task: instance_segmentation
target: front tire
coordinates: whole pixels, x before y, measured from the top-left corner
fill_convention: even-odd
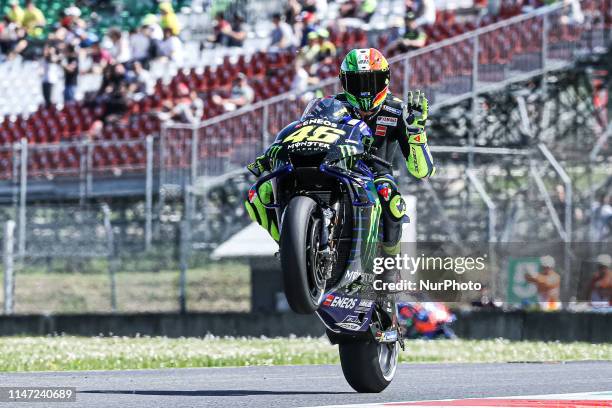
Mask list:
[[[362,393],[378,393],[382,391],[391,383],[396,371],[399,354],[398,343],[379,343],[373,340],[365,342],[359,342],[339,344],[339,351],[342,369],[346,380],[355,391]]]
[[[318,309],[325,287],[325,280],[319,269],[318,252],[322,222],[317,210],[317,203],[308,196],[296,196],[290,201],[285,210],[280,237],[280,258],[283,277],[284,291],[290,308],[295,312],[301,314],[311,314]]]

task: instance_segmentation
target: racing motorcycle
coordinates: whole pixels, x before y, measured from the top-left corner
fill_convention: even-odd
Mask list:
[[[375,163],[390,168],[390,163],[371,155],[369,147],[373,137],[365,122],[350,118],[348,111],[341,103],[331,98],[323,98],[312,102],[300,119],[281,131],[265,154],[270,172],[259,178],[249,195],[257,194],[263,183],[272,182],[274,200],[264,206],[276,209],[280,230],[280,256],[284,290],[289,305],[294,312],[302,314],[316,313],[326,327],[326,332],[332,344],[338,344],[342,370],[347,381],[357,392],[380,392],[390,384],[396,372],[399,350],[403,343],[397,321],[397,311],[392,296],[375,294],[372,283],[381,276],[372,274],[374,258],[379,255],[379,237],[381,208],[370,164]]]
[[[427,301],[422,301],[418,302],[397,302],[398,315],[398,319],[404,338],[422,338],[431,339],[442,338],[453,339],[457,337],[451,326],[457,319],[455,314],[451,312],[449,308],[444,303]]]

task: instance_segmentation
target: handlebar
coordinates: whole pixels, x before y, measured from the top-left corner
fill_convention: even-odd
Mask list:
[[[389,162],[374,155],[370,153],[365,153],[363,156],[364,159],[381,165],[388,168],[392,168],[392,163]]]

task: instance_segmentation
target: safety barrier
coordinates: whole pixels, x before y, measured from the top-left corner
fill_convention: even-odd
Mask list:
[[[142,335],[176,337],[199,337],[209,333],[219,336],[322,336],[325,329],[314,315],[307,316],[290,313],[140,313],[135,314],[24,315],[0,316],[0,335],[48,335],[60,333],[85,336],[109,335],[122,336]],[[612,313],[537,312],[488,310],[458,311],[458,320],[453,326],[459,338],[476,339],[506,338],[510,340],[555,341],[567,342],[582,341],[592,343],[609,343],[612,337]]]

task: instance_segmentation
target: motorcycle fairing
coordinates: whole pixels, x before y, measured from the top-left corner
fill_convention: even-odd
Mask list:
[[[374,183],[374,176],[368,166],[358,158],[364,153],[364,142],[368,136],[364,131],[361,120],[345,124],[332,124],[319,120],[311,119],[304,122],[295,122],[283,129],[266,153],[271,165],[272,172],[258,181],[257,186],[266,181],[271,180],[274,188],[274,197],[282,202],[291,197],[279,198],[278,189],[279,184],[294,177],[298,179],[302,177],[311,180],[319,175],[322,183],[326,175],[330,179],[336,179],[345,186],[350,199],[350,212],[345,215],[352,218],[352,228],[350,249],[343,275],[336,284],[328,288],[316,313],[328,329],[338,333],[353,334],[365,332],[369,330],[375,303],[371,284],[375,277],[372,271],[373,261],[377,253],[380,230],[379,226],[382,209]],[[354,304],[339,306],[331,304],[335,298],[351,299]],[[282,206],[281,202],[264,205],[279,210]],[[326,300],[331,298],[331,302],[326,305]]]
[[[327,293],[323,298],[324,299],[316,313],[328,329],[338,333],[354,334],[368,331],[370,325],[373,311],[375,306],[374,300],[367,299],[360,297],[347,296],[345,293],[332,291]]]

